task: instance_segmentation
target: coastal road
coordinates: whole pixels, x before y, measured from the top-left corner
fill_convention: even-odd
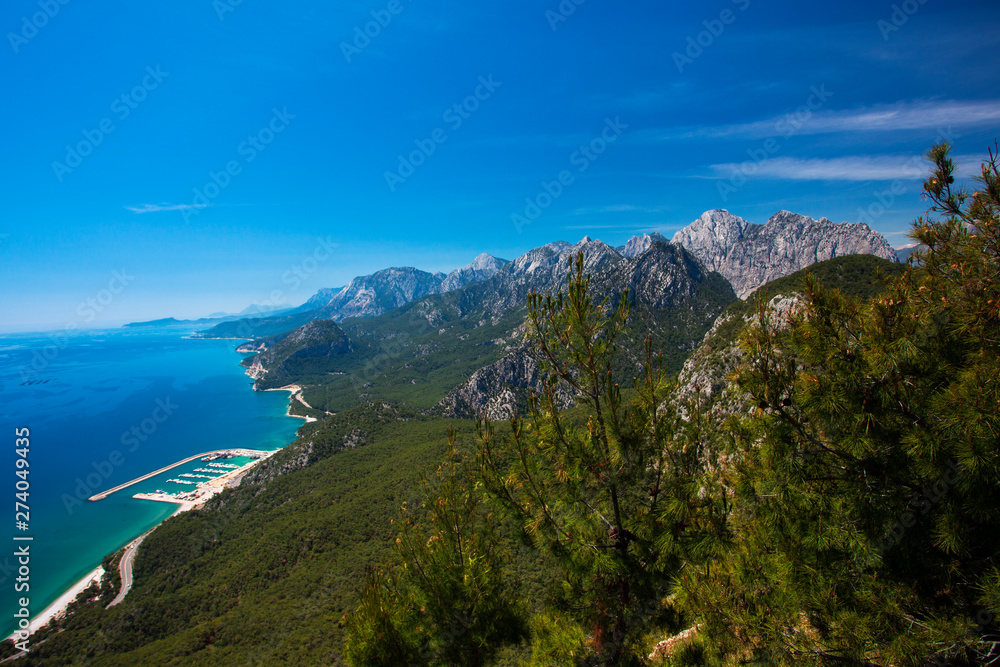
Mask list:
[[[121,578],[121,588],[118,594],[106,608],[112,607],[122,602],[129,591],[132,584],[132,567],[136,552],[139,546],[145,538],[152,530],[145,533],[131,543],[126,549],[119,563],[119,570]]]

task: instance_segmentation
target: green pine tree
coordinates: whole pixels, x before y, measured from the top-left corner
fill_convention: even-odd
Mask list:
[[[534,664],[640,664],[645,632],[669,621],[662,600],[669,590],[669,579],[681,564],[680,554],[698,506],[712,503],[710,496],[699,500],[698,472],[704,466],[701,452],[675,436],[680,415],[666,399],[670,390],[647,345],[645,374],[627,399],[616,382],[617,339],[628,319],[628,294],[621,296],[617,307],[592,302],[582,254],[573,259],[566,294],[529,296],[528,327],[542,366],[544,391],[530,400],[530,419],[512,419],[510,439],[499,439],[488,422],[481,423],[480,474],[486,488],[519,516],[535,547],[555,561],[565,578],[560,593],[556,623],[548,615],[535,621]],[[589,649],[581,656],[574,641],[551,642],[558,625],[563,637],[586,636]],[[579,406],[569,414],[561,411],[567,396],[574,396]]]
[[[756,406],[754,415],[733,420],[730,427],[737,444],[730,548],[718,560],[685,570],[680,579],[681,603],[703,621],[702,633],[716,660],[755,660],[773,664],[857,664],[870,665],[981,664],[1000,660],[1000,364],[1000,178],[996,153],[984,163],[976,192],[955,189],[949,145],[937,145],[928,153],[935,170],[924,186],[936,217],[916,221],[912,235],[927,248],[917,254],[911,271],[870,303],[859,303],[808,280],[803,306],[784,327],[760,304],[757,321],[744,335],[745,362],[734,378]]]
[[[459,453],[453,432],[449,432],[449,453],[432,476],[424,475],[425,501],[423,510],[429,525],[423,525],[404,506],[401,532],[395,543],[395,562],[387,568],[370,570],[357,611],[346,618],[348,634],[344,647],[347,664],[367,667],[411,665],[481,667],[505,644],[519,641],[526,631],[513,582],[503,577],[504,565],[495,534],[497,524],[484,506],[482,492],[475,488],[475,469],[471,460]]]

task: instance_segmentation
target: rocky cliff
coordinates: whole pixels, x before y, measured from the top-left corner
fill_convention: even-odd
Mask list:
[[[530,251],[513,261],[492,279],[467,290],[479,295],[478,302],[488,309],[511,308],[523,304],[528,292],[553,292],[565,288],[569,269],[569,258],[579,252],[584,254],[585,271],[591,275],[591,288],[596,299],[608,296],[614,304],[627,289],[632,307],[632,332],[627,332],[620,343],[629,351],[641,350],[641,340],[650,333],[668,354],[686,356],[724,307],[736,299],[732,290],[721,276],[707,270],[695,257],[679,246],[650,238],[632,245],[634,249],[645,245],[645,251],[627,258],[610,246],[586,237],[577,244],[555,243]],[[469,379],[452,390],[437,406],[447,415],[465,418],[484,413],[492,419],[508,419],[516,412],[523,415],[528,392],[541,390],[540,368],[531,348],[514,342],[523,339],[523,331],[505,338],[509,343],[502,358],[476,371]],[[559,398],[564,407],[572,404],[572,395],[564,389]],[[639,360],[622,358],[622,363],[630,368]]]
[[[656,241],[665,243],[669,241],[661,234],[655,232],[632,237],[626,244],[617,248],[617,250],[623,257],[632,258],[642,254]]]
[[[713,210],[705,213],[698,219],[674,235],[673,242],[684,246],[711,270],[717,271],[729,281],[738,296],[742,299],[767,282],[785,276],[818,262],[845,255],[868,254],[895,261],[896,253],[882,236],[863,223],[846,223],[836,224],[825,218],[817,220],[787,211],[779,211],[763,225],[754,224],[723,210]]]

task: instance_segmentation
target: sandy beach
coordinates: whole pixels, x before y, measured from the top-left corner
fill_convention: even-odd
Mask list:
[[[85,590],[94,582],[100,582],[104,574],[103,567],[98,567],[85,576],[40,613],[34,615],[26,631],[30,635],[46,625],[52,620],[63,616],[68,606]],[[22,630],[11,635],[9,639],[19,641],[23,639]]]
[[[280,388],[267,389],[264,391],[286,391],[290,392],[289,405],[286,411],[286,416],[303,419],[308,423],[318,421],[315,417],[293,414],[291,411],[291,405],[292,401],[297,400],[307,408],[312,409],[312,407],[303,399],[302,394],[303,389],[298,385],[291,384]]]

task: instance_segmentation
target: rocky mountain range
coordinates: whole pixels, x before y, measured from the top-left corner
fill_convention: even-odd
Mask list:
[[[616,250],[624,257],[631,258],[639,255],[646,251],[654,241],[659,241],[667,244],[668,240],[661,234],[654,232],[632,237],[625,245],[617,247]]]
[[[443,293],[459,289],[470,283],[485,280],[496,274],[508,262],[483,252],[468,265],[447,273],[431,273],[411,267],[394,267],[382,270],[370,275],[356,277],[342,288],[321,290],[302,306],[297,311],[322,310],[328,319],[340,320],[352,317],[373,317],[427,295]]]
[[[301,306],[269,317],[260,317],[251,322],[247,319],[228,321],[195,335],[208,338],[261,338],[289,331],[311,321],[322,319],[338,321],[354,317],[373,317],[427,295],[439,294],[458,289],[472,282],[484,280],[496,274],[508,261],[483,253],[466,266],[447,273],[431,273],[411,267],[393,267],[381,270],[369,275],[356,277],[342,288],[322,288]]]
[[[752,223],[721,209],[706,212],[697,220],[675,234],[672,241],[685,247],[703,262],[708,270],[717,271],[727,279],[741,299],[765,283],[792,273],[817,262],[846,255],[869,254],[895,261],[897,254],[882,236],[863,223],[846,223],[836,224],[825,218],[818,220],[784,210],[776,213],[763,225]]]
[[[494,418],[505,418],[522,409],[528,392],[539,388],[540,369],[525,341],[523,324],[529,292],[555,292],[567,286],[570,259],[581,252],[596,297],[617,300],[627,289],[632,309],[632,339],[622,346],[633,351],[651,334],[669,369],[677,371],[726,307],[768,282],[829,258],[861,253],[894,260],[896,254],[883,238],[864,224],[838,224],[780,211],[764,225],[754,224],[721,210],[707,212],[675,235],[671,243],[658,233],[635,236],[618,249],[587,236],[574,245],[561,240],[530,250],[509,263],[483,254],[472,263],[445,276],[407,268],[391,268],[354,279],[342,289],[321,290],[306,305],[312,309],[261,323],[295,333],[287,336],[252,336],[257,341],[243,350],[261,353],[248,362],[260,387],[273,387],[299,373],[295,381],[323,385],[329,411],[336,411],[365,400],[401,401],[450,416],[465,417],[484,412]],[[303,328],[309,321],[342,322],[342,330]]]
[[[556,243],[533,250],[512,262],[493,278],[466,290],[486,297],[481,302],[489,313],[496,316],[498,308],[512,309],[524,304],[528,292],[554,292],[565,287],[568,275],[569,258],[583,252],[585,268],[597,297],[608,297],[614,302],[627,289],[632,307],[636,340],[651,332],[661,343],[689,352],[690,345],[701,337],[714,318],[735,296],[727,283],[717,273],[707,272],[695,257],[679,246],[652,239],[640,254],[628,257],[600,241],[586,237],[577,244]],[[532,352],[523,344],[523,335],[506,337],[515,341],[506,348],[503,357],[473,373],[469,380],[453,389],[437,406],[449,416],[465,417],[485,412],[491,419],[504,419],[523,409],[528,391],[540,389],[540,370]],[[563,404],[572,404],[572,396],[562,396]]]

